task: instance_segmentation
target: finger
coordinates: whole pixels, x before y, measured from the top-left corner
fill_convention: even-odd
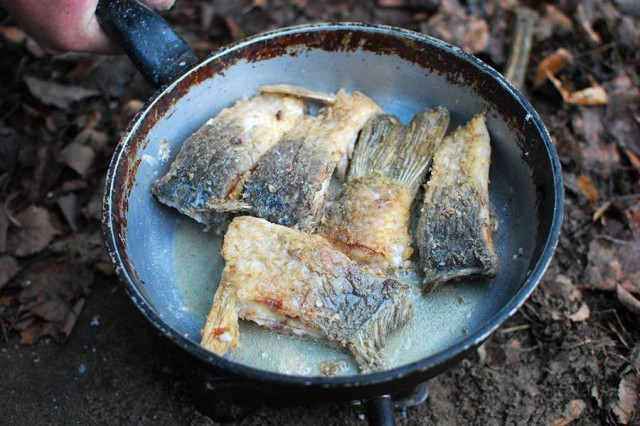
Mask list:
[[[176,0],[142,0],[143,4],[144,3],[150,7],[157,10],[167,10],[171,8],[174,4]]]

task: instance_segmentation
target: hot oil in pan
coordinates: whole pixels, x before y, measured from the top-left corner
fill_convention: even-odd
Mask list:
[[[417,273],[407,272],[404,281],[413,284],[415,288],[414,314],[408,323],[391,336],[382,352],[390,362],[390,368],[413,362],[446,348],[469,331],[474,318],[473,314],[486,297],[486,286],[472,281],[436,289],[429,297],[422,297],[418,291],[420,279]],[[235,361],[258,368],[287,374],[313,376],[330,373],[337,375],[357,374],[357,367],[351,356],[341,350],[313,340],[274,332],[250,322],[240,321],[240,346],[226,355]],[[183,311],[190,315],[195,330],[200,330],[203,326],[224,265],[220,252],[222,237],[202,231],[202,226],[188,219],[181,219],[176,235],[173,258],[184,306]],[[194,332],[189,335],[199,343],[199,334]]]

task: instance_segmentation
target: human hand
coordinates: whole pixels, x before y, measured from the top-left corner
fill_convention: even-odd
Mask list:
[[[96,19],[95,11],[98,0],[0,0],[3,7],[21,24],[25,31],[47,50],[57,53],[69,51],[76,51],[113,54],[121,52],[120,48],[102,31]],[[145,4],[157,10],[167,10],[174,4],[175,0],[140,0]]]

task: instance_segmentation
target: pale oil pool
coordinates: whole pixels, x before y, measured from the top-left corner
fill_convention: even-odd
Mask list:
[[[389,362],[389,367],[396,367],[416,361],[447,348],[456,340],[461,339],[472,327],[475,313],[486,298],[486,282],[466,282],[461,285],[451,285],[438,288],[427,297],[420,296],[418,284],[420,280],[416,273],[406,273],[404,281],[412,284],[415,290],[414,313],[408,323],[391,335],[381,353]],[[307,376],[318,376],[328,369],[336,375],[349,375],[358,374],[357,365],[347,352],[308,338],[278,333],[250,322],[240,320],[239,347],[228,352],[225,356],[234,361],[260,369],[292,375]],[[220,251],[223,238],[212,232],[204,232],[202,226],[187,218],[182,218],[177,228],[172,256],[183,303],[183,311],[192,316],[199,329],[203,327],[208,312],[224,266]],[[199,343],[199,335],[190,337]]]

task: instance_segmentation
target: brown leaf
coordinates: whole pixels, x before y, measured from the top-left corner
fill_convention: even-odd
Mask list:
[[[16,275],[20,268],[18,263],[16,259],[11,256],[5,255],[0,255],[0,289],[5,285]]]
[[[600,200],[600,197],[598,192],[590,177],[585,174],[580,174],[577,178],[577,183],[582,193],[588,200],[592,202],[596,202]]]
[[[567,49],[559,48],[554,52],[546,56],[538,65],[536,69],[533,85],[534,89],[542,85],[546,81],[548,73],[554,75],[572,61],[572,55]]]
[[[573,322],[582,322],[586,320],[590,317],[590,310],[587,304],[586,303],[582,303],[578,311],[569,316],[569,319]]]
[[[10,230],[8,237],[8,244],[9,252],[15,256],[22,257],[31,255],[43,250],[60,231],[53,226],[51,214],[45,209],[32,204],[15,217],[20,224],[22,228]]]
[[[640,241],[631,241],[627,243],[613,245],[606,241],[600,239],[596,239],[590,242],[588,256],[589,263],[585,270],[585,275],[586,283],[585,287],[605,291],[615,291],[618,284],[628,291],[635,294],[640,294]]]
[[[576,399],[570,401],[565,408],[563,416],[550,424],[553,426],[565,426],[569,424],[580,417],[584,411],[586,407],[586,403],[581,399]]]
[[[57,325],[54,323],[42,321],[35,321],[28,327],[20,331],[20,344],[25,345],[31,345],[37,342],[41,338],[47,336],[51,336],[57,340],[59,337],[59,331]]]
[[[21,334],[21,341],[25,344],[33,343],[42,336],[49,335],[59,340],[68,335],[73,327],[75,319],[84,305],[84,296],[88,294],[90,286],[94,278],[94,272],[86,266],[72,261],[67,257],[32,264],[22,277],[23,287],[19,294],[20,311],[25,317],[34,316],[39,319],[32,324],[28,324]]]
[[[601,109],[584,107],[572,117],[574,133],[585,141],[577,143],[579,148],[576,154],[577,158],[581,159],[585,169],[592,176],[599,176],[603,178],[608,178],[614,170],[620,167],[620,158],[616,144],[610,139],[608,130],[609,122],[603,115]]]
[[[86,177],[90,169],[96,155],[94,150],[90,147],[79,143],[70,143],[59,153],[66,165],[75,171],[81,176]]]
[[[620,382],[618,390],[618,401],[614,407],[613,411],[617,418],[619,423],[624,424],[629,424],[633,417],[638,399],[638,377],[634,374],[630,374],[623,377]]]
[[[51,147],[46,146],[39,148],[36,152],[36,163],[33,178],[33,184],[29,186],[30,196],[30,200],[34,201],[38,199],[47,192],[56,182],[63,168],[61,164],[55,159],[56,154]]]
[[[606,105],[608,102],[608,97],[604,88],[600,86],[594,81],[591,82],[592,86],[578,91],[571,91],[565,88],[560,80],[551,73],[547,71],[546,75],[560,93],[564,101],[569,104],[573,104],[585,106],[589,106]]]
[[[26,47],[28,52],[32,54],[35,57],[39,58],[43,57],[45,53],[35,40],[28,36],[26,34],[23,30],[17,27],[11,26],[2,26],[0,29],[0,35],[10,42],[15,44],[22,45]]]
[[[24,80],[31,94],[38,99],[44,104],[54,106],[61,109],[67,109],[74,103],[93,96],[97,96],[101,93],[94,89],[90,89],[78,86],[61,84],[28,76],[24,76]]]
[[[455,45],[459,46],[470,53],[477,54],[487,49],[489,38],[489,27],[486,21],[477,17],[463,13],[459,8],[452,5],[450,0],[443,0],[439,11],[434,15],[425,23],[421,24],[421,32],[435,36]]]
[[[75,194],[71,193],[66,195],[62,196],[57,199],[57,203],[61,211],[67,222],[71,228],[75,232],[77,229],[77,223],[76,218],[78,211],[76,204],[77,198]]]
[[[26,41],[27,37],[26,33],[21,29],[17,27],[13,26],[0,26],[0,36],[1,36],[10,42],[16,44],[22,44]]]

